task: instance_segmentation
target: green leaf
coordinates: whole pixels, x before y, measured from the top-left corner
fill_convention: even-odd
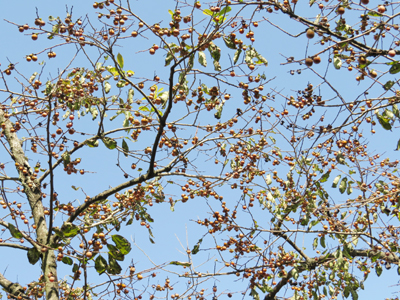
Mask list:
[[[178,265],[188,267],[192,266],[191,265],[191,263],[189,262],[171,261],[170,264],[173,265]]]
[[[379,13],[373,11],[369,11],[368,14],[368,15],[376,17],[380,17],[383,16]]]
[[[207,66],[206,56],[204,52],[203,51],[199,51],[198,54],[198,60],[201,65],[205,67]]]
[[[270,174],[269,173],[266,177],[265,181],[267,185],[270,185],[272,183],[272,179]]]
[[[79,266],[76,264],[74,264],[72,269],[72,273],[73,271],[74,273],[79,270]]]
[[[104,84],[104,90],[106,94],[109,93],[109,92],[111,88],[111,85],[107,80]]]
[[[351,186],[354,182],[353,181],[349,181],[347,187],[347,195],[350,195],[353,191],[352,186]]]
[[[250,294],[253,298],[255,300],[260,300],[260,297],[257,291],[253,288],[250,293]]]
[[[239,58],[242,51],[243,50],[240,49],[236,50],[236,51],[234,55],[233,62],[233,64],[236,64]]]
[[[378,265],[375,266],[375,270],[378,277],[382,274],[382,270],[383,270],[381,265],[376,264]]]
[[[113,274],[111,275],[116,275],[121,273],[122,269],[120,265],[118,263],[113,257],[109,255],[109,264],[107,270],[108,268],[108,273]]]
[[[119,75],[118,71],[115,67],[109,66],[107,67],[107,71],[109,71],[113,76],[117,76]]]
[[[123,152],[126,157],[128,157],[129,152],[129,148],[124,138],[122,141],[122,146]]]
[[[208,9],[204,9],[203,12],[203,14],[211,16],[213,15],[213,12],[212,11]]]
[[[121,69],[123,69],[124,65],[124,60],[121,54],[119,52],[117,56],[117,61]]]
[[[400,138],[397,143],[397,147],[396,147],[395,151],[398,151],[400,148]]]
[[[215,60],[213,62],[215,71],[221,71],[221,66],[219,62]]]
[[[69,151],[68,153],[67,151],[63,153],[62,156],[63,161],[64,165],[64,167],[68,167],[67,166],[70,162],[70,156]]]
[[[209,51],[213,59],[218,62],[220,60],[221,54],[220,48],[218,47],[214,44],[210,44],[208,48]]]
[[[99,143],[100,142],[96,139],[93,138],[88,140],[84,143],[90,147],[98,147]]]
[[[336,176],[333,182],[332,187],[335,188],[336,188],[338,184],[341,177],[341,175],[337,175],[339,176]]]
[[[323,235],[320,239],[320,243],[323,248],[326,248],[325,237],[325,235]]]
[[[383,87],[385,90],[390,90],[395,83],[394,81],[388,81],[388,83],[387,81]]]
[[[351,289],[350,292],[351,292],[352,300],[358,300],[358,296],[357,292],[353,289]]]
[[[73,237],[77,235],[79,231],[79,227],[78,226],[68,222],[67,222],[62,225],[61,229],[63,236],[68,237]]]
[[[69,257],[65,256],[62,258],[62,261],[64,264],[71,265],[73,264],[73,260]]]
[[[202,238],[201,238],[194,247],[191,252],[193,255],[197,254],[199,252],[199,248],[203,240]]]
[[[318,245],[318,238],[315,238],[313,242],[313,250],[317,249]]]
[[[314,4],[315,0],[310,0],[309,3],[310,7]]]
[[[342,195],[346,190],[347,184],[347,177],[346,177],[342,179],[339,186],[339,190]]]
[[[107,268],[107,260],[100,255],[96,257],[95,263],[95,267],[96,271],[100,274],[104,273]]]
[[[168,52],[167,57],[166,55],[165,66],[168,66],[172,60],[173,60],[174,56],[172,52]]]
[[[342,65],[342,61],[340,57],[339,56],[337,56],[335,57],[334,58],[333,62],[335,69],[340,69]]]
[[[13,237],[19,239],[23,238],[23,236],[21,232],[13,225],[10,222],[8,225],[8,228],[10,232]]]
[[[116,245],[119,250],[120,250],[122,254],[126,255],[127,254],[131,251],[131,245],[129,241],[124,237],[120,235],[112,235],[112,239]]]
[[[96,107],[94,107],[94,106],[90,108],[90,112],[92,116],[92,120],[95,120],[96,119],[98,115],[98,111]]]
[[[223,39],[227,47],[231,49],[236,49],[236,47],[234,41],[232,41],[232,40],[229,36],[225,36],[224,38],[223,36]]]
[[[386,130],[391,130],[392,127],[390,123],[388,122],[390,121],[382,116],[378,116],[379,123],[380,123],[382,127]]]
[[[400,64],[398,61],[397,63],[392,65],[393,66],[389,69],[389,73],[392,74],[396,74],[400,72]]]
[[[105,146],[109,149],[111,149],[111,150],[116,148],[117,144],[117,143],[114,139],[107,137],[103,137],[102,140]]]
[[[123,261],[125,257],[124,256],[119,249],[115,246],[111,244],[107,244],[107,247],[109,250],[108,254],[112,256],[115,259],[121,261]]]
[[[345,157],[341,152],[338,152],[337,156],[336,154],[336,158],[337,162],[343,165],[345,164]]]
[[[32,83],[35,79],[38,74],[38,72],[34,72],[30,78],[29,77],[29,82]]]
[[[40,257],[40,252],[34,247],[32,248],[30,248],[27,253],[27,256],[30,264],[35,265],[39,259]]]
[[[131,87],[128,91],[128,101],[131,103],[133,100],[134,93],[134,89],[132,88]]]
[[[322,183],[327,181],[330,175],[330,171],[327,172],[321,177],[320,182]]]

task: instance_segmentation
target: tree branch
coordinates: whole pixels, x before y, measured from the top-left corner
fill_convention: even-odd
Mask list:
[[[23,288],[20,284],[11,282],[3,276],[4,275],[0,273],[0,286],[2,286],[5,290],[8,293],[12,295],[17,298],[19,296],[25,299],[29,299],[29,297],[25,295],[25,292]]]

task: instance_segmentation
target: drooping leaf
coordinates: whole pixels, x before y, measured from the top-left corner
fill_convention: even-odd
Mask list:
[[[122,269],[120,265],[118,263],[113,257],[109,255],[109,261],[108,267],[107,269],[109,274],[116,275],[121,273]]]
[[[397,143],[397,147],[396,147],[395,151],[398,151],[400,148],[400,138]]]
[[[344,177],[341,181],[339,186],[339,190],[342,195],[346,190],[347,184],[347,177]]]
[[[382,274],[382,270],[383,270],[381,265],[376,264],[378,265],[375,266],[375,270],[378,277]]]
[[[225,36],[223,39],[227,47],[231,49],[236,49],[236,48],[235,44],[229,36]]]
[[[167,57],[166,55],[165,66],[168,66],[171,62],[173,60],[174,56],[172,52],[168,52]]]
[[[104,90],[106,94],[110,92],[109,91],[111,90],[111,85],[107,80],[104,84]]]
[[[40,253],[34,246],[27,251],[27,256],[30,264],[35,265],[39,259],[40,257]]]
[[[337,175],[339,176],[336,176],[333,182],[332,187],[335,188],[336,188],[338,184],[341,177],[341,175]]]
[[[207,66],[206,56],[204,52],[203,51],[199,51],[198,54],[198,60],[201,65],[205,67]]]
[[[253,300],[260,300],[260,297],[257,291],[253,288],[250,292],[250,296],[254,297],[253,298]]]
[[[327,181],[330,175],[330,172],[329,171],[327,172],[321,177],[320,182],[322,183]]]
[[[193,255],[197,254],[199,252],[199,248],[203,240],[202,238],[201,238],[194,247],[191,252]]]
[[[19,239],[23,238],[23,237],[22,233],[12,224],[10,222],[8,225],[8,228],[10,232],[13,237]]]
[[[318,238],[314,238],[313,242],[312,246],[313,244],[313,250],[315,250],[317,248],[318,244]]]
[[[336,159],[338,163],[343,165],[344,163],[345,165],[345,156],[340,152],[338,152],[337,156],[336,154]]]
[[[119,52],[117,56],[117,61],[121,69],[123,69],[124,65],[124,60],[121,54]]]
[[[378,116],[379,123],[380,123],[382,127],[386,130],[391,130],[392,127],[390,123],[389,122],[390,120],[386,118],[385,118],[382,116]]]
[[[221,71],[221,66],[219,62],[215,60],[213,62],[215,71]]]
[[[352,185],[354,182],[353,181],[349,181],[347,185],[347,195],[349,195],[353,192]]]
[[[111,150],[116,148],[117,144],[117,143],[114,139],[107,137],[103,137],[102,140],[105,146],[109,149],[111,149]]]
[[[233,64],[236,64],[239,58],[242,51],[243,50],[240,49],[236,50],[236,51],[234,55],[233,62]]]
[[[115,259],[121,261],[123,261],[125,257],[124,256],[119,249],[115,246],[111,244],[107,244],[107,247],[109,250],[108,254],[114,258]]]
[[[120,235],[112,235],[112,239],[116,245],[119,250],[120,250],[122,254],[126,255],[127,254],[131,251],[131,245],[129,241],[124,237]]]
[[[342,61],[340,57],[339,56],[337,56],[335,57],[334,58],[333,62],[335,69],[340,69],[342,65]]]
[[[320,240],[320,243],[323,248],[326,248],[325,239],[325,235],[323,235]]]
[[[129,148],[127,143],[126,142],[124,138],[122,141],[122,146],[123,152],[126,157],[128,157],[129,152]]]
[[[105,272],[107,268],[107,262],[105,258],[104,258],[100,255],[98,255],[95,261],[95,268],[98,273],[101,274]]]
[[[70,162],[70,155],[68,151],[67,151],[62,154],[63,164],[64,162],[64,167],[68,167],[67,166]]]

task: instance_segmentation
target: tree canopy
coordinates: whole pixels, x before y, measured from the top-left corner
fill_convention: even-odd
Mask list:
[[[41,3],[27,15],[12,15],[2,22],[11,39],[1,56],[0,111],[0,188],[1,266],[11,270],[0,270],[0,286],[8,299],[223,299],[234,298],[312,300],[365,297],[377,277],[384,276],[383,290],[397,283],[400,259],[399,253],[400,183],[398,172],[400,141],[395,132],[400,116],[399,62],[399,3],[387,1],[380,4],[368,1],[292,1],[224,0],[212,3],[200,1],[107,1],[91,3]],[[186,236],[172,237],[175,230],[186,232]],[[23,47],[14,47],[12,41],[22,41]]]

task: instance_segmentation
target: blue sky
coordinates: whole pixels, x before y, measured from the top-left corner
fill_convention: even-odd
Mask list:
[[[150,243],[147,230],[137,224],[122,228],[121,232],[136,242],[139,247],[145,251],[146,256],[136,247],[125,260],[134,262],[138,269],[152,268],[146,255],[159,265],[169,261],[187,261],[187,256],[184,252],[187,246],[191,249],[204,234],[204,229],[195,224],[194,220],[209,217],[208,213],[213,209],[218,209],[219,202],[197,198],[185,204],[179,203],[173,213],[167,203],[155,206],[149,211],[155,220],[152,230],[155,237],[155,245]],[[38,62],[45,61],[46,65],[42,79],[52,78],[70,62],[71,56],[75,51],[75,45],[54,47],[55,42],[47,40],[44,36],[39,36],[38,41],[32,41],[29,35],[19,33],[16,27],[3,19],[19,24],[33,24],[36,14],[36,7],[40,17],[47,21],[49,16],[65,18],[66,5],[61,1],[25,1],[3,2],[0,14],[1,24],[0,39],[6,42],[0,51],[0,62],[3,70],[8,64],[8,60],[13,63],[18,63],[17,67],[28,77],[34,72],[40,70],[41,66],[37,63],[25,61],[24,57],[29,54],[38,52],[47,47],[51,47],[58,54],[54,60],[48,60],[46,52],[39,55]],[[267,79],[274,79],[265,87],[272,93],[278,92],[284,95],[295,95],[297,90],[304,89],[308,82],[313,82],[315,86],[321,79],[303,65],[281,65],[286,62],[285,57],[294,56],[300,58],[314,54],[322,49],[304,36],[292,38],[267,23],[266,18],[295,35],[306,28],[279,15],[263,13],[255,13],[254,19],[260,21],[260,26],[254,29],[256,40],[255,47],[269,62],[268,67],[260,69],[260,73],[264,73]],[[83,157],[82,167],[92,174],[65,176],[60,172],[56,172],[56,190],[62,202],[75,201],[83,202],[84,194],[80,191],[76,191],[70,186],[83,187],[86,194],[93,195],[124,180],[123,175],[116,167],[117,153],[102,146],[95,150],[86,147],[78,157]],[[156,74],[163,78],[169,69],[164,67],[165,56],[160,54],[152,56],[148,55],[148,49],[154,44],[154,40],[139,37],[121,43],[114,48],[123,55],[127,67],[135,72],[138,78],[151,78]],[[29,265],[22,251],[0,249],[4,256],[10,255],[13,260],[1,260],[0,271],[11,280],[16,280],[24,284],[40,275],[39,267]],[[171,20],[167,10],[175,8],[175,1],[131,1],[132,9],[149,24],[157,23],[166,24]],[[366,80],[360,83],[356,82],[354,73],[344,70],[336,71],[330,63],[327,78],[345,94],[347,99],[357,99],[371,83]],[[398,287],[390,287],[397,282],[395,267],[389,271],[385,271],[381,277],[367,280],[366,291],[360,293],[360,297],[371,299],[391,297]],[[385,151],[390,158],[398,157],[394,151],[397,139],[394,132],[388,132],[380,128],[373,147],[377,153]],[[68,8],[73,10],[73,17],[97,19],[90,1],[69,1]],[[232,276],[224,278],[218,277],[205,285],[210,289],[215,282],[221,287],[220,291],[236,290],[237,285],[243,290],[247,286]],[[200,252],[195,261],[198,265],[209,259],[207,264],[198,269],[213,272],[212,262],[220,257],[209,257],[207,252]],[[238,91],[232,91],[232,105],[224,108],[224,115],[234,114],[237,106],[234,101],[243,102]],[[235,190],[223,187],[225,201],[237,201],[240,197]],[[314,68],[320,74],[324,74],[327,67],[327,54],[320,55],[324,62]],[[70,67],[88,66],[86,58],[81,53]],[[233,51],[224,49],[222,60],[224,67],[229,67],[229,55],[233,58]],[[213,160],[207,162],[201,157],[194,163],[203,164],[206,170],[211,170]],[[86,118],[81,120],[80,125],[82,132],[94,124]],[[285,104],[282,98],[277,97],[271,105],[281,109]],[[248,20],[251,10],[244,10],[238,16]],[[216,121],[212,119],[199,119],[199,125],[205,125]],[[300,7],[312,18],[319,12]],[[212,247],[213,241],[208,236],[202,247]],[[264,211],[259,210],[254,213],[261,220],[265,219]],[[326,86],[322,85],[325,97],[333,97],[333,93],[326,90]],[[142,146],[153,141],[150,137],[135,145]],[[369,94],[379,96],[383,91],[374,88]],[[60,277],[68,275],[69,268],[61,268]],[[168,193],[181,194],[180,188],[168,189]],[[95,275],[89,279],[96,283],[104,279]],[[181,288],[184,284],[179,278],[171,276]],[[173,117],[177,118],[182,111],[176,108],[173,112]],[[121,164],[130,165],[130,161],[121,156]],[[304,247],[308,247],[313,240],[303,239]],[[290,75],[290,70],[300,70],[302,74]],[[194,135],[191,131],[181,129],[183,135]],[[179,266],[170,266],[168,270],[181,271]],[[191,9],[182,7],[183,15],[189,14]],[[99,56],[94,49],[87,49],[88,53]],[[196,16],[199,20],[206,17],[197,11]],[[120,117],[111,122],[122,124],[122,118]],[[239,299],[242,295],[236,294],[234,299]],[[241,79],[234,78],[237,83]],[[107,125],[114,126],[110,121]],[[328,118],[331,112],[327,111]],[[337,196],[344,197],[336,192]]]

